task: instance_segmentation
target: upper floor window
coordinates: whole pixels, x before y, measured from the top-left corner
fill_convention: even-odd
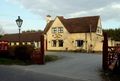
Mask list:
[[[83,42],[85,41],[82,40],[76,40],[76,46],[79,47],[83,46]]]
[[[57,33],[57,28],[52,28],[52,33]]]
[[[63,33],[63,27],[53,27],[51,31],[53,32],[51,33]]]
[[[97,33],[99,34],[102,33],[102,30],[99,26],[97,29]]]
[[[63,33],[63,27],[58,27],[58,33]]]

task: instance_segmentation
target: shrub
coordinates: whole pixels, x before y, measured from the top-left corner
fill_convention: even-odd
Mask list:
[[[3,51],[0,51],[0,58],[10,58],[9,51],[5,50],[1,50]]]
[[[14,51],[15,55],[15,58],[25,61],[27,60],[31,60],[31,55],[34,50],[34,47],[30,45],[19,45],[21,46],[16,46]]]
[[[9,46],[9,51],[8,49],[10,58],[14,59],[15,57],[15,50],[16,46]]]
[[[52,55],[45,55],[45,62],[49,62],[58,60],[60,58],[58,56]]]

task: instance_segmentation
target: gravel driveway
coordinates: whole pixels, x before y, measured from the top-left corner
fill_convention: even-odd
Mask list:
[[[46,65],[36,65],[24,66],[14,65],[9,67],[11,67],[18,68],[23,70],[32,71],[39,73],[47,74],[52,75],[63,77],[74,78],[72,79],[77,79],[85,81],[102,81],[102,78],[100,76],[100,72],[102,64],[101,65],[102,59],[102,55],[100,54],[81,53],[67,52],[46,52],[46,54],[57,55],[60,57],[62,57],[62,59],[60,59],[54,62],[50,62],[45,64]]]

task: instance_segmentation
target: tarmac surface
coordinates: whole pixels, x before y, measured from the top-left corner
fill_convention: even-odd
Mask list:
[[[56,55],[62,58],[56,61],[47,63],[44,65],[31,65],[25,66],[15,65],[7,66],[1,65],[0,68],[0,81],[104,81],[101,77],[102,59],[102,55],[100,54],[84,53],[66,52],[46,52],[46,54],[51,55]],[[3,78],[3,74],[5,77],[9,79],[4,80],[4,78],[2,79],[1,80],[1,75]],[[11,78],[13,77],[14,79],[10,79],[9,74],[11,77]],[[13,73],[12,75],[10,74]],[[19,80],[14,80],[17,79]],[[27,76],[27,80],[26,78]],[[22,79],[24,80],[21,80]]]

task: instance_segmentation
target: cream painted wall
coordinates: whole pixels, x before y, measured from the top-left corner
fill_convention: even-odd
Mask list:
[[[11,46],[14,46],[14,42],[11,42]]]
[[[65,48],[66,46],[64,45],[64,47],[58,47],[58,44],[57,44],[57,47],[52,47],[52,40],[60,40],[61,39],[61,40],[64,40],[64,44],[65,44],[65,42],[67,42],[65,39],[66,39],[66,37],[68,37],[69,36],[69,32],[65,29],[64,25],[61,22],[57,17],[53,24],[51,27],[48,31],[46,36],[47,37],[47,50],[65,50],[66,48]],[[63,27],[63,29],[64,30],[63,33],[59,33],[62,36],[60,38],[55,38],[56,37],[56,34],[54,34],[51,32],[51,30],[53,27]],[[57,34],[58,34],[58,33]]]
[[[25,42],[22,42],[23,45],[25,45]]]
[[[113,40],[110,39],[112,38],[108,38],[108,46],[115,46],[115,41]]]
[[[19,45],[19,42],[16,42],[16,45]]]
[[[34,42],[35,48],[40,48],[40,42]]]

